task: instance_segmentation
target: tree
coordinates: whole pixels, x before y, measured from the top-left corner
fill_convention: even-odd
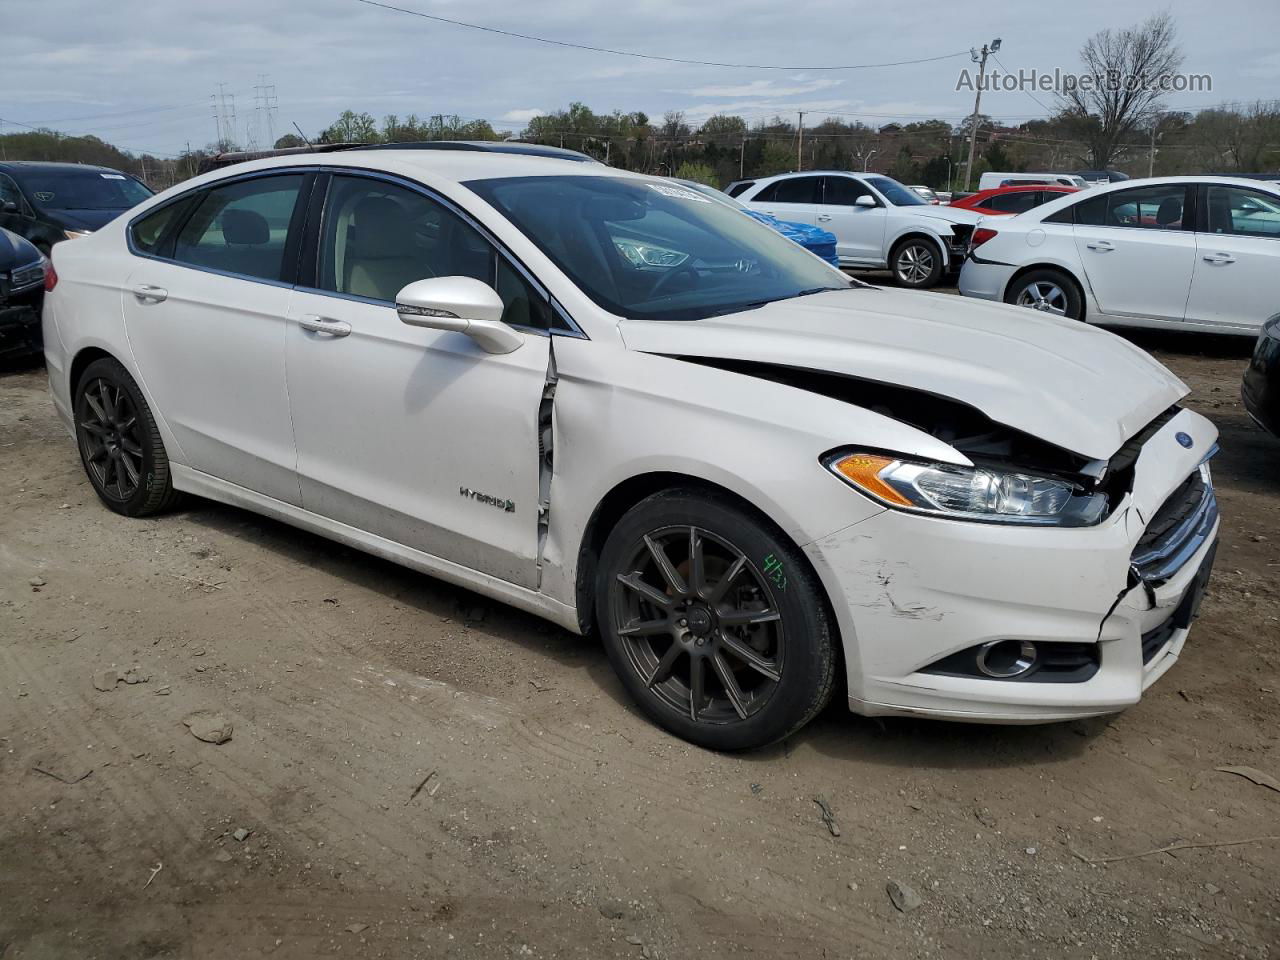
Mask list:
[[[345,109],[334,123],[320,134],[319,141],[329,143],[351,142],[372,143],[379,142],[380,138],[374,118],[367,112],[357,113]]]
[[[674,174],[675,178],[697,182],[719,189],[719,179],[714,168],[707,164],[703,163],[684,162],[676,169]]]
[[[717,114],[708,118],[702,125],[698,133],[701,138],[721,140],[725,143],[736,142],[747,134],[747,123],[742,117],[729,115]]]
[[[303,139],[295,134],[290,133],[282,136],[274,142],[274,149],[282,149],[302,147],[307,145]]]
[[[756,166],[754,176],[768,176],[779,173],[788,172],[795,169],[795,153],[793,148],[787,144],[774,141],[770,141],[764,147],[760,160]]]
[[[1107,170],[1123,153],[1127,139],[1135,130],[1149,125],[1159,112],[1168,80],[1182,65],[1183,55],[1176,41],[1176,25],[1169,13],[1163,12],[1152,16],[1141,24],[1120,30],[1104,29],[1086,41],[1079,54],[1085,71],[1080,83],[1068,87],[1059,94],[1062,122],[1086,146],[1090,167]]]

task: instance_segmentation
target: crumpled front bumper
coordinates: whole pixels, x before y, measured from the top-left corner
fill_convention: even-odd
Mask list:
[[[1176,571],[1159,583],[1140,582],[1130,570],[1135,547],[1156,511],[1213,448],[1217,431],[1205,418],[1184,409],[1148,440],[1136,464],[1133,493],[1097,527],[1070,529],[1024,527],[945,520],[889,510],[805,547],[832,599],[846,652],[850,709],[866,715],[910,714],[969,721],[1025,723],[1071,719],[1119,711],[1133,704],[1178,658],[1189,632],[1185,626],[1173,628],[1170,619],[1201,584],[1196,580],[1217,543],[1217,517]],[[1099,668],[1082,682],[1033,682],[926,673],[924,669],[942,658],[991,640],[1026,639],[1038,644],[1097,644]],[[1191,450],[1174,441],[1178,432],[1191,436]]]

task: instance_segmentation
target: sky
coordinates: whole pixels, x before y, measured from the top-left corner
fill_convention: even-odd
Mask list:
[[[677,64],[560,47],[444,24],[347,0],[167,0],[45,0],[22,5],[22,16],[9,18],[0,69],[0,132],[12,132],[22,124],[96,135],[135,152],[171,155],[215,140],[214,96],[221,89],[235,105],[237,140],[267,140],[266,117],[254,90],[265,82],[275,88],[274,136],[291,131],[295,122],[311,137],[347,108],[376,116],[443,113],[490,120],[499,131],[518,132],[530,116],[580,100],[598,112],[642,110],[654,118],[678,109],[693,123],[717,112],[756,118],[807,111],[806,125],[830,114],[874,125],[935,117],[957,122],[973,109],[973,93],[955,89],[970,48],[1000,36],[999,65],[1008,70],[1076,70],[1080,45],[1099,29],[1126,27],[1167,8],[1176,20],[1185,56],[1184,72],[1210,74],[1213,91],[1170,95],[1167,106],[1180,109],[1280,97],[1280,0],[1166,0],[1159,2],[985,0],[980,4],[920,0],[907,6],[877,0],[736,0],[731,4],[693,4],[662,0],[548,0],[517,4],[486,0],[386,0],[401,7],[501,29],[575,43],[677,58],[788,67],[764,69]],[[1048,113],[1053,94],[1001,91],[984,94],[982,111],[1012,124]],[[817,68],[957,55],[921,65],[823,71]]]

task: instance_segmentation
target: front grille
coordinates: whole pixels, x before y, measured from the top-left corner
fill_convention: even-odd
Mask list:
[[[1188,628],[1197,615],[1211,575],[1217,548],[1214,544],[1204,560],[1193,582],[1170,617],[1156,627],[1141,636],[1141,645],[1143,664],[1149,664],[1168,645],[1178,630]]]
[[[10,291],[17,292],[44,282],[44,268],[42,263],[37,263],[12,271],[10,277]]]
[[[1158,510],[1135,547],[1131,557],[1132,566],[1142,580],[1152,586],[1165,582],[1177,572],[1200,548],[1212,530],[1218,516],[1216,500],[1206,466],[1194,471],[1170,496]]]

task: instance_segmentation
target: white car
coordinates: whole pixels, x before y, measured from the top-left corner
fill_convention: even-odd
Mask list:
[[[936,204],[940,203],[940,199],[939,195],[929,187],[925,185],[910,185],[909,188],[930,204]]]
[[[1263,323],[1280,310],[1280,187],[1256,180],[1216,177],[1174,177],[1123,181],[1064,196],[1016,216],[985,221],[973,234],[970,252],[960,275],[959,290],[965,296],[998,300],[1093,323],[1257,335]]]
[[[972,226],[982,219],[982,213],[930,203],[913,190],[884,175],[829,171],[818,171],[783,175],[731,184],[726,191],[751,208],[788,220],[813,224],[835,233],[841,266],[892,270],[898,284],[911,288],[928,288],[940,282],[948,271],[958,270],[965,254]]]
[[[1046,185],[1069,186],[1081,189],[1086,189],[1092,186],[1091,182],[1080,176],[1071,174],[1024,172],[1020,173],[987,171],[981,175],[977,189],[981,191],[1010,186],[1023,186]]]
[[[740,211],[665,180],[564,160],[476,153],[384,149],[274,158],[241,164],[179,184],[81,241],[55,246],[43,325],[53,403],[74,435],[90,483],[108,508],[133,517],[161,512],[183,491],[264,514],[506,602],[579,633],[598,632],[625,688],[651,718],[681,736],[716,749],[752,748],[797,731],[838,689],[855,711],[1005,722],[1045,721],[1114,712],[1134,703],[1179,657],[1211,564],[1218,514],[1206,463],[1217,437],[1211,422],[1177,404],[1188,389],[1145,353],[1107,332],[1053,318],[1019,318],[1009,308],[868,286],[852,280]]]

